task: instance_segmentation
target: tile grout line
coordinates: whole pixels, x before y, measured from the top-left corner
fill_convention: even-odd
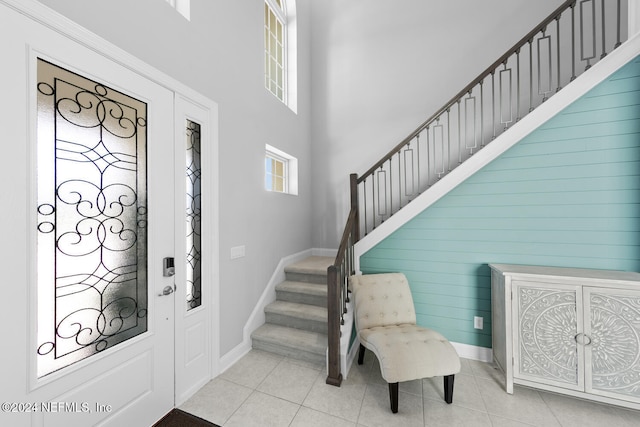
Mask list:
[[[548,405],[548,403],[544,397],[544,395],[538,391],[536,390],[540,398],[544,404],[548,409],[550,413],[551,413],[558,423],[559,426],[563,427],[563,423],[561,421],[557,416],[555,412],[552,407]]]
[[[243,401],[233,412],[225,421],[221,427],[228,423],[229,421],[249,399],[253,395],[257,392],[259,392],[257,389],[276,368],[276,367],[280,365],[284,359],[281,355],[281,359],[274,366],[264,377],[255,387],[247,387],[246,385],[243,387],[251,388],[252,392]],[[234,381],[229,381],[237,385],[242,386],[242,384],[239,384]]]
[[[294,416],[289,424],[290,427],[291,427],[297,416],[302,408],[303,407],[307,408],[304,404],[304,403],[308,397],[312,390],[314,385],[317,382],[318,378],[324,373],[320,370],[317,374],[315,379],[311,382],[311,386],[307,392],[299,405],[295,415]],[[312,410],[314,409],[310,408],[308,408]]]
[[[251,393],[240,402],[220,426],[228,426],[230,421],[248,401],[256,393],[272,397],[292,405],[290,409],[293,414],[288,426],[296,425],[309,417],[312,411],[325,417],[335,417],[334,422],[342,421],[364,427],[369,424],[365,418],[366,414],[364,406],[365,402],[371,403],[366,396],[373,392],[378,393],[387,384],[380,382],[377,363],[368,356],[363,367],[354,367],[353,381],[346,380],[347,384],[362,385],[364,390],[359,403],[356,399],[348,413],[355,416],[355,420],[332,414],[330,409],[316,409],[305,404],[313,392],[315,384],[320,386],[325,372],[307,364],[298,364],[285,357],[279,357],[274,366],[263,371],[264,375],[256,385],[248,387],[235,381],[224,378],[219,379],[246,389]],[[453,406],[457,406],[462,409],[485,414],[489,426],[496,426],[506,422],[517,422],[527,426],[535,425],[536,419],[529,416],[519,419],[519,413],[511,411],[504,412],[496,403],[505,404],[511,399],[504,391],[503,386],[492,365],[482,365],[475,362],[467,365],[468,369],[460,372],[468,386],[464,388],[468,405],[458,405],[454,402]],[[286,368],[285,362],[313,371],[313,380],[310,387],[298,393],[289,395],[297,402],[270,393],[268,386],[273,380],[272,376]],[[430,425],[434,418],[427,409],[425,402],[433,400],[431,394],[431,385],[422,378],[419,391],[412,386],[409,391],[401,391],[401,393],[414,396],[420,399],[421,409],[415,408],[416,422],[421,417],[416,413],[421,410],[423,426]],[[567,427],[567,421],[550,393],[526,387],[531,390],[542,402],[538,409],[549,414],[548,421],[552,424],[554,419],[559,427]],[[304,372],[305,383],[311,376],[311,372]],[[625,420],[624,414],[611,413],[615,416],[621,417]],[[498,397],[496,386],[502,391]],[[266,391],[258,390],[264,384]],[[630,411],[631,414],[638,414],[638,411]],[[434,386],[440,386],[439,380]],[[309,411],[302,411],[303,406]],[[240,376],[235,379],[241,380]]]

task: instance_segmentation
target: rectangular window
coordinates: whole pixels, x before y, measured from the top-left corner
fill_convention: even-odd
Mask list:
[[[274,157],[268,153],[265,158],[265,186],[268,191],[286,192],[286,173],[287,165],[285,160]]]
[[[298,174],[297,159],[290,155],[269,145],[266,145],[265,162],[265,189],[268,191],[284,193],[298,195],[298,182],[297,184]]]
[[[265,13],[264,20],[265,71],[265,87],[274,94],[277,98],[286,103],[286,90],[285,83],[286,79],[285,54],[285,32],[286,30],[284,16],[279,2],[272,6],[267,2],[265,2],[264,9]]]

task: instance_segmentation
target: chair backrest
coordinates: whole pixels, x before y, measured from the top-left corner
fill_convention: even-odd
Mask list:
[[[389,326],[403,324],[416,324],[416,316],[411,291],[405,275],[401,273],[384,273],[380,274],[354,275],[349,278],[355,302],[355,312],[356,326],[357,330],[366,329],[378,326]]]

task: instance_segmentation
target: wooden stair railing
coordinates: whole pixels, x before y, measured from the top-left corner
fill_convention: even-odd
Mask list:
[[[481,149],[621,44],[621,0],[567,0],[517,43],[361,176],[351,174],[351,209],[335,262],[328,270],[329,351],[327,384],[340,385],[340,327],[348,299],[347,278],[354,273],[353,247],[361,235],[366,235],[475,153]]]
[[[359,239],[359,229],[360,231],[358,208],[357,175],[353,173],[350,177],[351,196],[350,211],[335,261],[327,270],[328,297],[328,374],[326,383],[331,385],[340,386],[342,379],[340,363],[340,328],[344,323],[344,318],[349,300],[348,277],[355,273],[354,246]]]

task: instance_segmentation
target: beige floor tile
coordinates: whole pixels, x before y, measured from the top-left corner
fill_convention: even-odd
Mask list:
[[[625,416],[634,413],[608,405],[600,404],[596,402],[578,399],[557,394],[542,392],[541,396],[559,421],[562,426],[598,427],[607,426],[623,427],[630,426],[640,426],[640,412],[636,413],[637,417],[631,417],[627,419]]]
[[[537,391],[521,387],[516,387],[513,395],[507,394],[493,379],[480,378],[476,378],[477,384],[488,413],[510,419],[530,424],[543,425],[546,427],[551,427],[560,426],[556,418]]]
[[[284,360],[290,363],[291,363],[311,369],[324,372],[326,371],[326,365],[323,363],[319,363],[301,360],[298,360],[293,358],[285,357]]]
[[[640,410],[631,410],[616,408],[616,411],[625,422],[621,425],[628,426],[640,426]]]
[[[417,426],[422,427],[424,424],[422,398],[418,396],[408,393],[400,392],[398,400],[398,413],[391,413],[388,387],[373,385],[369,385],[366,390],[358,419],[358,425],[370,427],[375,427],[400,426],[404,427]]]
[[[486,412],[485,406],[474,376],[460,373],[455,376],[454,382],[453,405],[460,406],[480,411]],[[423,379],[423,391],[425,399],[431,399],[440,402],[444,402],[444,392],[443,377]]]
[[[296,415],[290,427],[356,427],[355,423],[330,415],[326,413],[318,411],[302,406]]]
[[[340,387],[336,387],[325,383],[325,378],[320,377],[316,380],[303,404],[303,406],[319,411],[327,413],[356,423],[360,407],[361,407],[366,387],[363,383],[344,381]]]
[[[423,390],[423,394],[424,398],[439,401],[444,401],[444,392],[443,377],[434,377],[432,378],[426,378],[422,380]],[[457,400],[457,396],[459,379],[460,374],[457,374],[454,383],[454,401]]]
[[[231,417],[224,425],[224,427],[288,427],[298,411],[299,405],[259,392],[254,391],[249,397]]]
[[[461,373],[470,375],[474,374],[473,373],[470,363],[471,361],[468,359],[460,358],[461,368],[460,374]]]
[[[252,350],[221,375],[219,377],[235,383],[241,385],[254,389],[264,380],[267,376],[283,359],[283,357],[270,353],[256,350]]]
[[[190,399],[181,406],[180,409],[222,426],[231,416],[247,399],[253,391],[249,388],[218,378],[211,381],[201,389]]]
[[[492,427],[491,422],[487,413],[459,406],[449,405],[445,402],[441,402],[430,400],[426,400],[424,406],[424,412],[425,426],[432,426],[436,427],[447,426]]]
[[[640,412],[517,386],[513,395],[504,392],[504,375],[492,365],[462,358],[461,373],[456,375],[452,406],[443,401],[443,381],[441,377],[400,383],[399,414],[392,414],[390,410],[388,386],[381,376],[378,363],[373,353],[367,351],[364,364],[359,366],[356,361],[341,387],[327,386],[324,366],[302,362],[260,351],[253,350],[224,373],[209,383],[179,408],[225,427],[234,426],[347,427],[402,426],[463,426],[521,427],[532,426],[555,427],[640,427]]]
[[[474,376],[482,378],[490,379],[494,380],[497,384],[504,384],[505,378],[504,374],[501,369],[496,366],[495,364],[482,362],[473,360],[469,360],[468,362]]]
[[[364,385],[369,383],[370,379],[371,371],[371,365],[357,365],[357,362],[354,362],[347,376],[342,382],[353,385],[354,384],[360,384]]]
[[[257,390],[267,394],[287,400],[294,403],[301,404],[307,396],[312,386],[321,374],[317,370],[296,364],[288,360],[284,360],[277,365],[257,388]]]
[[[536,424],[528,424],[495,415],[489,414],[490,419],[493,427],[530,427]]]
[[[412,394],[422,398],[423,394],[423,390],[422,379],[417,380],[409,381],[399,383],[399,391]],[[388,383],[384,384],[388,387]]]

